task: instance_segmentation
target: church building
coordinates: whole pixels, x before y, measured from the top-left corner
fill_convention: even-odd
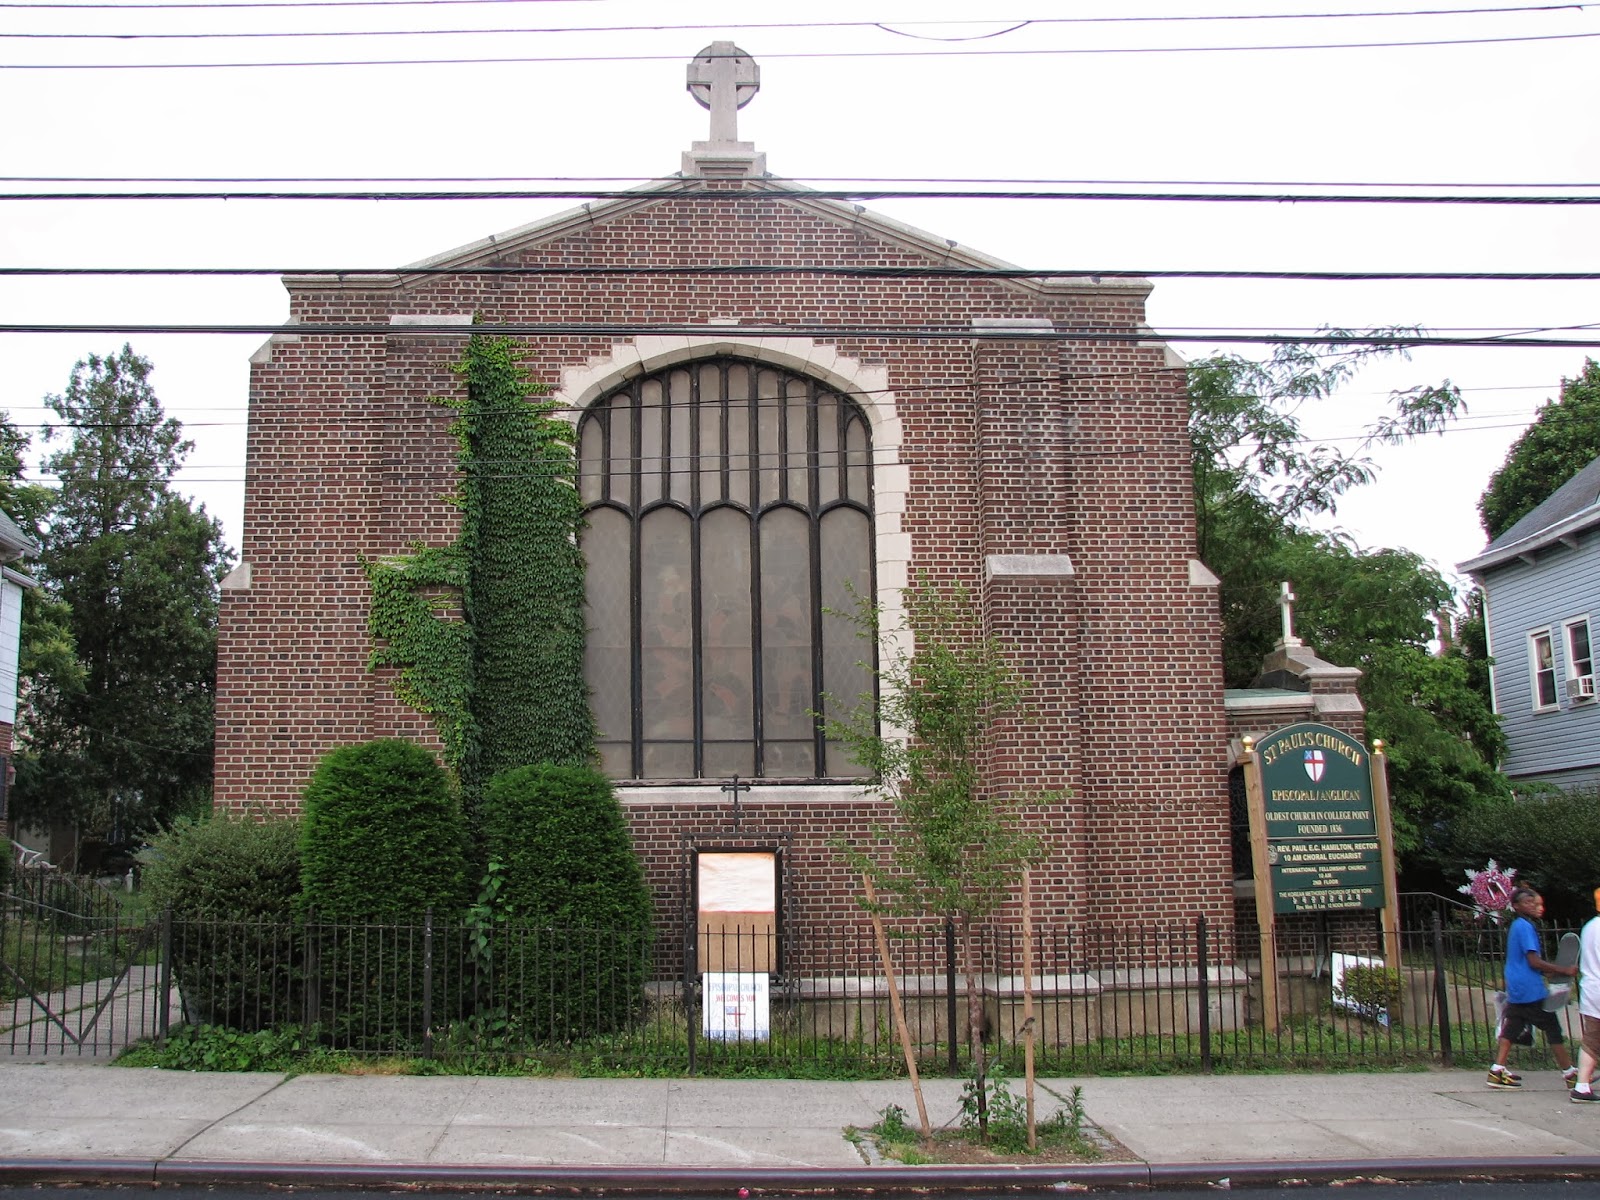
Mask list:
[[[888,811],[810,713],[870,686],[860,638],[834,611],[874,595],[892,622],[908,580],[964,585],[1028,682],[1031,712],[992,747],[984,785],[996,794],[1055,791],[1064,798],[1026,813],[1049,847],[1035,880],[1035,913],[1049,922],[1235,919],[1228,776],[1237,751],[1223,690],[1216,580],[1197,558],[1183,364],[1145,325],[1146,280],[1028,277],[993,257],[769,174],[764,154],[737,138],[736,114],[758,89],[757,66],[732,43],[714,43],[690,64],[689,92],[710,111],[710,136],[683,155],[681,173],[384,274],[287,276],[289,323],[253,356],[242,561],[223,586],[217,695],[216,798],[219,808],[293,812],[316,760],[333,746],[391,735],[439,745],[428,720],[395,698],[388,671],[370,671],[369,588],[362,562],[455,537],[453,414],[430,398],[455,394],[469,324],[519,328],[531,368],[576,425],[590,617],[587,669],[604,770],[614,779],[665,928],[693,909],[692,858],[710,852],[773,853],[784,929],[795,938],[859,917],[858,885],[835,848],[838,839],[869,839]],[[1285,702],[1261,692],[1242,701],[1267,729],[1284,720]]]

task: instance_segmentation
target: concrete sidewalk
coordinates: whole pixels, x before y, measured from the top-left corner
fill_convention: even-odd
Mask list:
[[[874,1162],[843,1136],[844,1125],[869,1126],[889,1103],[915,1111],[908,1083],[685,1079],[656,1080],[195,1074],[56,1061],[37,1063],[0,1061],[0,1183],[46,1178],[262,1182],[482,1182],[685,1188],[743,1180],[753,1187],[959,1185],[961,1168],[900,1168]],[[1555,1072],[1530,1073],[1521,1092],[1488,1090],[1479,1071],[1431,1071],[1400,1074],[1161,1076],[1041,1080],[1059,1096],[1081,1084],[1088,1119],[1123,1148],[1093,1167],[1005,1167],[1015,1182],[1133,1182],[1249,1175],[1303,1178],[1365,1172],[1411,1177],[1480,1173],[1600,1175],[1600,1107],[1571,1104]],[[961,1080],[926,1081],[930,1115],[937,1124],[956,1124]],[[1054,1111],[1056,1100],[1041,1090],[1040,1112]]]

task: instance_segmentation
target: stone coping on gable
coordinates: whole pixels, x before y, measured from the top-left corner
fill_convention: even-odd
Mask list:
[[[405,282],[424,278],[415,269],[466,268],[476,261],[505,258],[535,246],[583,230],[599,222],[671,198],[676,193],[705,187],[707,179],[679,175],[654,179],[629,190],[626,196],[588,202],[502,233],[491,235],[400,267],[391,273],[345,274],[302,273],[282,276],[285,288],[319,290],[373,290],[397,288]],[[758,192],[783,192],[782,200],[825,220],[861,229],[903,250],[929,258],[942,265],[987,270],[1017,271],[1025,268],[852,203],[803,194],[816,189],[772,175],[744,179],[743,189]],[[991,280],[997,286],[1029,294],[1062,297],[1122,293],[1143,296],[1153,291],[1153,283],[1146,278],[1124,277],[1105,278],[1086,274],[1080,277],[1043,279],[1024,276]]]

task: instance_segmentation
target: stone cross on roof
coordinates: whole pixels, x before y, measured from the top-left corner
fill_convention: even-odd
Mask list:
[[[688,66],[687,87],[697,102],[711,111],[709,145],[738,145],[736,111],[751,100],[760,87],[760,69],[751,57],[730,41],[717,41],[698,53]]]
[[[1299,638],[1293,634],[1293,603],[1296,599],[1289,582],[1284,580],[1280,587],[1280,597],[1278,602],[1281,609],[1282,623],[1282,637],[1279,644],[1283,646],[1298,646],[1302,644]]]

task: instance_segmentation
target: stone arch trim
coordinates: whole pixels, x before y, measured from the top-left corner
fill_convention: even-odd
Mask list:
[[[809,338],[741,337],[731,334],[716,336],[640,337],[630,342],[613,344],[610,354],[564,370],[560,387],[552,397],[574,423],[591,405],[627,380],[678,364],[706,358],[732,356],[756,360],[813,378],[852,399],[866,416],[872,432],[875,546],[878,598],[889,629],[899,628],[902,612],[901,593],[909,578],[911,543],[903,528],[910,469],[901,461],[903,430],[885,366],[861,363]]]

